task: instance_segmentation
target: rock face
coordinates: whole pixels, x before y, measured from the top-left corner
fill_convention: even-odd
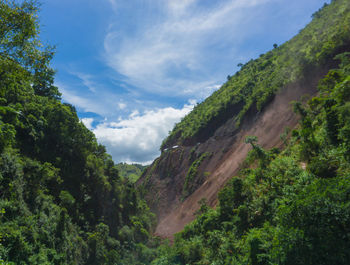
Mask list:
[[[193,220],[200,206],[198,202],[204,197],[210,207],[215,207],[217,203],[217,194],[229,179],[237,174],[251,146],[244,143],[245,136],[253,135],[258,137],[258,143],[265,148],[282,147],[284,143],[279,136],[284,132],[286,127],[293,128],[298,124],[298,117],[292,110],[291,100],[306,100],[305,95],[311,96],[318,92],[316,88],[318,81],[328,69],[318,70],[308,76],[308,79],[293,83],[281,89],[270,103],[260,112],[255,109],[250,109],[239,129],[236,127],[234,117],[228,117],[226,121],[207,137],[205,141],[186,145],[174,146],[165,150],[153,163],[138,181],[138,185],[142,185],[146,191],[146,198],[151,208],[158,215],[158,223],[155,234],[162,237],[171,238],[176,233],[182,230],[186,224]]]

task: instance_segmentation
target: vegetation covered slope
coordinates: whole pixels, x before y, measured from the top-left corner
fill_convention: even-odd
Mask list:
[[[120,163],[116,165],[117,170],[118,168],[119,175],[120,177],[129,179],[132,183],[135,183],[140,177],[144,169],[148,168],[147,167],[140,164],[134,164]]]
[[[276,148],[265,150],[257,144],[257,137],[247,137],[246,141],[252,148],[246,160],[246,166],[239,176],[234,177],[219,194],[219,206],[215,209],[209,209],[203,201],[197,218],[175,237],[175,244],[171,247],[162,246],[159,250],[159,257],[151,264],[226,264],[277,264],[310,265],[349,264],[350,260],[350,52],[337,55],[336,59],[341,60],[340,68],[331,70],[319,84],[319,96],[311,99],[305,106],[297,102],[294,103],[294,109],[300,116],[300,127],[292,132],[287,148],[282,152]]]
[[[60,94],[53,84],[54,72],[49,65],[53,52],[52,48],[42,46],[38,40],[37,5],[35,1],[20,1],[20,5],[12,1],[0,1],[0,8],[0,239],[0,264],[137,264],[137,259],[148,261],[150,257],[145,251],[149,236],[148,232],[153,222],[154,218],[132,184],[126,179],[120,177],[117,169],[103,146],[97,144],[95,137],[79,120],[74,107],[60,102]]]
[[[229,118],[235,117],[238,127],[248,110],[254,108],[259,112],[271,100],[279,89],[307,75],[309,70],[321,66],[331,59],[341,50],[345,50],[350,41],[350,3],[346,0],[338,0],[329,5],[325,4],[323,8],[313,14],[313,21],[295,37],[282,45],[262,55],[258,59],[249,61],[232,77],[228,76],[228,80],[221,88],[195,107],[191,113],[184,117],[182,121],[176,125],[169,135],[163,142],[161,148],[163,150],[174,145],[201,142],[208,138],[217,128]]]

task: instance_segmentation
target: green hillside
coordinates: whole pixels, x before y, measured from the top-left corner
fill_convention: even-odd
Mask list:
[[[163,142],[161,148],[162,150],[176,144],[193,144],[204,140],[212,134],[215,130],[219,126],[229,118],[235,117],[238,127],[248,110],[260,111],[274,96],[277,91],[288,84],[307,76],[309,69],[320,67],[341,51],[349,48],[350,15],[349,11],[350,5],[349,1],[338,0],[329,5],[325,4],[323,8],[313,14],[313,20],[307,27],[300,31],[298,35],[289,41],[260,56],[258,59],[252,60],[241,66],[241,70],[232,76],[228,80],[221,88],[195,107],[191,113],[184,117],[182,121],[178,123]]]
[[[129,179],[132,183],[135,183],[140,177],[144,169],[148,167],[138,164],[134,164],[120,163],[116,165],[120,177]]]

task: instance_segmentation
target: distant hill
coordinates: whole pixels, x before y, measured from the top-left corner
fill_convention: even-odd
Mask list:
[[[115,165],[118,170],[118,172],[120,177],[129,179],[132,183],[134,183],[138,180],[142,173],[147,167],[140,164],[134,164],[120,163]]]

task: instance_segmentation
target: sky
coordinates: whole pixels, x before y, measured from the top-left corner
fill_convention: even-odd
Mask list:
[[[52,62],[53,68],[57,70],[55,82],[62,94],[62,100],[75,106],[82,122],[95,133],[98,142],[106,146],[108,152],[116,163],[123,162],[149,164],[160,154],[159,148],[162,141],[177,122],[225,82],[228,75],[234,74],[238,69],[237,64],[246,62],[272,49],[274,44],[281,44],[296,35],[311,19],[311,15],[321,7],[327,0],[147,0],[42,0],[40,15],[41,37],[44,43],[56,46],[56,54]]]

